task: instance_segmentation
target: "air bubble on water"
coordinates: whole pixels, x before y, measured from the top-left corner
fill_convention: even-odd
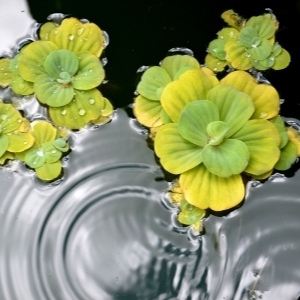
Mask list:
[[[109,36],[107,32],[102,30],[102,32],[104,39],[104,47],[107,47],[110,41],[109,40]]]

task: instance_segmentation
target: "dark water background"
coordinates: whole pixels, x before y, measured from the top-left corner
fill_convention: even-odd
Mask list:
[[[300,174],[296,167],[285,175],[276,174],[263,184],[252,182],[248,184],[247,195],[242,207],[222,217],[210,215],[204,222],[205,234],[200,237],[193,236],[190,231],[177,227],[174,221],[175,209],[164,205],[163,192],[169,187],[146,142],[147,132],[134,119],[130,109],[138,76],[137,69],[144,65],[157,65],[171,47],[190,48],[200,62],[204,59],[206,46],[223,25],[220,15],[224,10],[232,8],[245,17],[262,14],[265,8],[271,8],[280,22],[279,43],[291,53],[292,63],[286,70],[269,72],[265,75],[277,89],[283,100],[281,114],[299,129],[300,118],[298,89],[299,45],[299,10],[296,1],[274,3],[265,1],[234,4],[233,1],[114,1],[31,1],[7,0],[0,2],[0,39],[8,41],[1,45],[2,54],[15,45],[14,38],[19,39],[37,22],[45,22],[50,14],[58,12],[86,19],[97,24],[108,33],[110,41],[105,53],[108,62],[105,67],[107,83],[101,87],[103,94],[112,101],[116,109],[112,121],[104,126],[88,128],[71,134],[70,141],[72,151],[63,161],[65,171],[63,178],[49,185],[41,182],[22,163],[16,162],[0,170],[0,300],[243,300],[254,299],[277,300],[297,300],[300,296]],[[32,118],[44,113],[37,105],[33,97],[20,100],[26,116]],[[8,89],[0,91],[0,98],[10,99],[12,95]],[[6,36],[10,29],[13,36],[12,45]],[[19,35],[13,30],[14,26],[21,31]]]

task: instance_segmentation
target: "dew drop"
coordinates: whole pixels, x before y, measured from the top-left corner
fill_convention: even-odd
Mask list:
[[[95,100],[92,98],[91,98],[88,100],[91,105],[95,103]]]
[[[17,122],[20,123],[22,122],[22,119],[18,118],[20,119],[17,119]]]
[[[59,31],[58,29],[54,30],[53,29],[53,34],[56,35],[58,35]]]
[[[60,113],[62,114],[60,115],[66,115],[67,111],[64,109],[62,109]]]
[[[8,119],[7,118],[7,116],[8,115],[5,114],[1,115],[1,119],[4,120]]]
[[[24,141],[23,144],[26,145],[29,143],[26,141]]]
[[[83,110],[82,108],[78,110],[78,114],[81,116],[85,115],[86,112],[84,108]]]
[[[252,54],[248,53],[247,52],[246,57],[250,58],[248,57],[251,57],[251,55]]]
[[[5,69],[2,67],[0,69],[2,71]]]
[[[52,150],[51,153],[53,153],[53,154],[57,152],[56,150]]]
[[[7,73],[4,73],[4,76],[7,76]]]
[[[68,37],[69,40],[73,40],[74,39],[74,35],[73,34],[69,34]]]
[[[44,154],[43,150],[39,150],[35,153],[39,156],[42,157],[44,156]]]
[[[84,29],[82,26],[81,28],[79,28],[77,32],[78,36],[79,36],[83,33]]]

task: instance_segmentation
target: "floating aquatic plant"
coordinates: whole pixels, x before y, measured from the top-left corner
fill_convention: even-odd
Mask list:
[[[5,58],[0,61],[0,84],[4,87],[10,85],[16,94],[25,95],[35,93],[36,97],[41,104],[46,106],[53,122],[59,126],[74,129],[79,129],[90,123],[106,123],[114,110],[110,101],[103,96],[97,88],[104,81],[105,73],[102,64],[99,58],[105,46],[105,36],[101,29],[94,23],[83,23],[75,18],[66,18],[59,24],[48,22],[42,25],[40,29],[40,39],[25,45],[13,59]]]
[[[266,179],[276,170],[287,170],[295,161],[299,155],[300,142],[299,133],[289,126],[285,125],[283,118],[279,115],[280,107],[280,100],[278,92],[272,85],[258,82],[250,73],[242,70],[232,71],[220,80],[211,72],[199,65],[195,68],[185,69],[173,80],[167,82],[161,91],[152,81],[159,82],[161,78],[157,72],[156,76],[142,77],[138,87],[140,92],[151,91],[156,102],[156,107],[167,116],[159,122],[154,138],[154,150],[164,170],[174,174],[177,182],[169,192],[171,201],[179,207],[178,219],[182,224],[191,225],[195,228],[201,228],[201,220],[205,214],[205,210],[224,211],[235,207],[245,198],[245,182],[252,178],[259,179]],[[144,126],[156,126],[153,122],[145,123],[144,118],[147,114],[146,110],[133,109],[137,117]]]
[[[259,70],[273,69],[278,70],[286,68],[290,62],[290,55],[275,39],[275,34],[278,29],[279,24],[274,14],[270,13],[252,17],[248,20],[243,19],[232,10],[223,12],[222,17],[231,27],[224,28],[218,33],[218,37],[209,43],[208,48],[208,53],[205,58],[205,64],[215,72],[223,71],[226,66],[236,69],[243,70],[248,70],[252,68]]]
[[[43,120],[31,122],[32,135],[34,136],[34,144],[28,149],[18,154],[17,156],[20,160],[24,161],[27,166],[35,170],[37,177],[44,181],[51,181],[59,177],[62,171],[62,165],[60,160],[63,154],[64,153],[68,152],[69,148],[66,138],[65,134],[57,129],[48,122]]]
[[[34,142],[34,138],[30,130],[29,122],[21,115],[19,111],[14,108],[11,104],[4,103],[1,99],[0,101],[0,164],[5,164],[6,160],[15,158],[15,154],[23,151],[31,147]]]

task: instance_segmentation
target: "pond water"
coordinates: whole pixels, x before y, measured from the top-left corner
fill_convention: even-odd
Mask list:
[[[247,195],[242,207],[224,216],[209,215],[204,221],[205,233],[201,236],[194,236],[191,231],[178,226],[175,221],[176,209],[165,205],[164,192],[169,186],[151,150],[147,145],[147,131],[135,121],[127,105],[132,102],[134,88],[129,96],[120,92],[121,79],[113,78],[112,82],[118,83],[104,87],[113,98],[116,109],[111,122],[102,126],[92,126],[77,132],[72,132],[70,138],[71,152],[63,160],[64,173],[62,178],[50,184],[43,183],[36,178],[34,173],[17,161],[0,169],[0,300],[7,300],[173,300],[246,300],[250,299],[297,300],[300,296],[300,184],[300,174],[297,167],[285,174],[276,174],[264,183],[250,182],[247,187]],[[14,23],[13,18],[2,18],[0,22],[1,53],[9,53],[25,34],[34,34],[36,20],[30,15],[28,6],[25,1],[0,2],[0,7],[20,21]],[[31,96],[19,101],[27,117],[34,118],[45,113]],[[11,90],[0,89],[0,99],[12,99]],[[299,130],[300,122],[297,118],[286,118],[291,123]],[[9,35],[6,29],[8,23],[14,24]],[[114,36],[107,30],[109,36],[112,41]],[[108,56],[108,66],[113,58]],[[289,117],[299,117],[296,112]]]

